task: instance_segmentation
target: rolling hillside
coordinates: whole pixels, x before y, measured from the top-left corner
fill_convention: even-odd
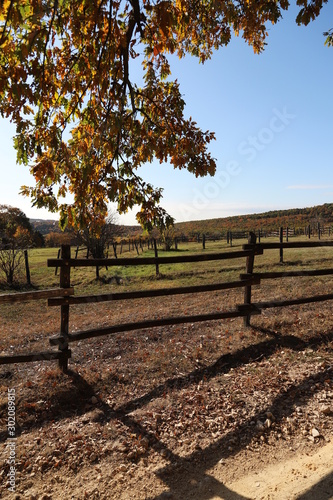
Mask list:
[[[225,235],[227,231],[242,231],[259,230],[270,231],[277,230],[280,226],[303,230],[305,226],[317,227],[318,222],[323,226],[327,226],[333,224],[333,203],[306,208],[271,211],[263,213],[195,221],[176,223],[175,228],[177,235],[192,236],[205,233],[208,236],[216,236]],[[31,219],[32,226],[44,235],[54,232],[61,232],[61,231],[56,221],[52,220]],[[136,237],[143,233],[139,226],[122,226],[124,237]]]
[[[199,233],[213,236],[215,235],[226,234],[227,231],[246,231],[255,230],[274,231],[281,227],[288,227],[303,230],[305,226],[311,225],[316,228],[318,224],[327,226],[333,223],[333,203],[307,208],[272,211],[263,213],[212,219],[208,220],[185,222],[175,224],[177,234],[183,234],[188,236],[192,236]]]
[[[51,233],[60,233],[62,232],[56,220],[31,219],[29,219],[34,229],[40,232],[44,236]],[[142,232],[140,226],[121,226],[121,232],[125,237],[129,236],[130,237],[134,237],[140,235]],[[65,232],[70,232],[70,230],[66,228]]]

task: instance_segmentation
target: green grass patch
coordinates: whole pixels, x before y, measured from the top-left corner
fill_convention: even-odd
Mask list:
[[[177,263],[159,264],[159,273],[157,277],[155,265],[140,265],[140,260],[149,257],[154,257],[154,250],[145,248],[139,255],[134,251],[117,254],[120,258],[133,257],[137,258],[138,266],[111,266],[107,268],[99,268],[100,280],[96,280],[96,271],[94,267],[79,267],[71,269],[71,285],[75,287],[76,294],[108,293],[109,291],[160,288],[176,286],[187,286],[210,283],[227,282],[239,279],[239,274],[246,272],[246,259],[242,258],[191,263]],[[302,270],[328,268],[333,260],[333,247],[316,248],[284,249],[284,263],[279,263],[279,249],[265,250],[263,255],[255,256],[254,272]],[[47,267],[47,260],[58,256],[58,248],[44,248],[42,249],[29,249],[28,254],[32,286],[38,289],[45,289],[59,286],[60,278],[60,268],[56,275],[55,268]],[[159,248],[158,253],[159,257],[217,253],[229,251],[239,251],[247,240],[234,240],[232,248],[224,241],[208,241],[204,251],[201,243],[179,243],[179,249],[167,252]],[[277,241],[272,238],[264,238],[262,242]],[[72,258],[76,251],[72,247]],[[21,278],[23,284],[25,278],[23,274]]]

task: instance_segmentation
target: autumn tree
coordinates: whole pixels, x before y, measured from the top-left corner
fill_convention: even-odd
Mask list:
[[[78,223],[82,228],[89,223],[88,205],[92,205],[94,213],[105,216],[107,203],[116,201],[120,214],[138,205],[137,220],[148,228],[155,224],[166,226],[172,221],[160,204],[163,189],[151,185],[140,176],[140,166],[155,159],[161,162],[169,162],[177,169],[186,169],[196,176],[213,175],[217,165],[207,149],[215,134],[200,129],[194,120],[184,115],[185,105],[178,82],[172,80],[168,55],[175,54],[181,58],[188,54],[195,56],[202,62],[211,57],[213,51],[228,44],[233,33],[240,34],[259,53],[264,49],[268,24],[278,22],[289,5],[288,0],[230,0],[226,1],[160,0],[0,0],[0,114],[16,123],[15,145],[18,161],[28,165],[35,179],[35,187],[23,187],[22,192],[30,196],[37,207],[46,207],[52,212],[60,211],[61,225]],[[300,9],[296,20],[298,24],[306,24],[317,16],[326,0],[296,0]],[[72,196],[74,202],[67,202],[67,194]],[[139,66],[143,74],[137,76]]]
[[[11,286],[13,285],[15,278],[21,270],[24,260],[24,254],[23,252],[26,247],[32,245],[34,240],[34,234],[29,220],[26,216],[20,209],[4,205],[0,205],[0,269],[5,275],[7,284]]]
[[[173,225],[168,226],[170,227],[165,227],[160,229],[160,241],[162,242],[164,250],[166,251],[170,251],[175,243],[176,236],[175,233],[175,229]]]
[[[18,208],[7,205],[0,205],[0,241],[4,244],[8,243],[15,238],[15,234],[18,232],[22,233],[25,232],[32,238],[33,229],[29,220],[25,213]]]
[[[114,242],[115,238],[123,233],[117,222],[117,213],[111,210],[103,219],[91,211],[89,214],[89,219],[85,222],[85,227],[78,230],[77,235],[79,241],[87,247],[87,255],[91,255],[95,259],[107,257],[107,249],[109,244]],[[96,279],[99,279],[99,266],[96,266]]]
[[[116,237],[121,234],[121,229],[118,224],[116,212],[110,211],[104,221],[98,220],[91,214],[89,223],[82,229],[78,230],[78,238],[80,242],[86,246],[90,255],[94,258],[104,258],[106,253],[107,245],[113,242]]]
[[[45,237],[45,245],[48,247],[61,247],[61,245],[65,244],[70,245],[77,242],[76,238],[74,241],[75,236],[73,232],[67,231],[62,232],[58,232],[50,231]]]

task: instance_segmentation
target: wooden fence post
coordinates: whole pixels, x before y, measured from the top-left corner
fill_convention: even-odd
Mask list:
[[[205,249],[205,243],[206,239],[205,234],[203,234],[202,241],[203,249]]]
[[[105,253],[104,251],[104,256],[105,258],[109,258],[109,244],[108,242],[106,249]],[[108,270],[108,266],[106,264],[105,269]]]
[[[248,256],[246,259],[246,273],[247,275],[251,275],[253,273],[254,263],[255,252],[256,236],[254,232],[250,232],[249,235],[248,240],[248,244],[253,245],[253,251],[252,255]],[[244,304],[250,305],[251,303],[251,294],[252,290],[251,285],[245,287],[244,292]],[[251,316],[250,314],[246,316],[244,316],[244,326],[249,328],[250,324],[250,320]]]
[[[75,259],[79,258],[78,257],[79,249],[79,244],[76,248],[75,255]],[[74,270],[76,268],[74,265]]]
[[[57,259],[59,259],[61,254],[61,249],[58,250]],[[55,275],[57,275],[58,269],[58,267],[56,267],[55,270]]]
[[[311,227],[309,223],[308,228],[308,237],[310,240],[311,236]]]
[[[25,261],[26,275],[27,283],[30,287],[31,284],[31,281],[29,265],[28,256],[28,251],[26,250],[24,250],[24,257]]]
[[[156,260],[158,258],[157,243],[155,238],[153,239],[154,249],[155,256]],[[158,277],[159,273],[159,266],[157,262],[156,263],[156,274]]]
[[[321,237],[321,229],[319,221],[318,223],[318,238],[320,241]]]
[[[117,259],[118,258],[117,253],[117,242],[113,242],[115,243],[112,243],[114,253],[114,257]]]
[[[280,231],[279,238],[281,244],[283,243],[283,227],[280,227]],[[283,263],[283,249],[282,244],[280,248],[279,254],[280,252],[280,263]]]
[[[69,321],[69,305],[68,304],[64,305],[61,305],[61,317],[60,334],[63,339],[59,346],[59,350],[67,354],[69,350],[68,347]],[[69,264],[60,267],[60,288],[70,288],[70,265]],[[71,253],[70,245],[61,245],[61,259],[70,259]],[[59,366],[62,371],[65,372],[68,370],[68,359],[67,355],[59,359]]]

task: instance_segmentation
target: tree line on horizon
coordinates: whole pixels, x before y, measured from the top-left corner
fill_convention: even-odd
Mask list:
[[[316,229],[318,224],[327,225],[333,223],[333,203],[310,207],[271,211],[257,214],[249,214],[204,220],[182,222],[173,224],[173,232],[176,237],[194,238],[198,235],[214,236],[218,237],[225,236],[228,231],[257,231],[261,229],[265,231],[276,231],[281,227],[299,230],[304,230],[304,227],[310,225]],[[74,233],[68,229],[63,233],[54,221],[50,221],[32,220],[32,225],[46,237],[47,246],[58,246],[62,243],[70,243]],[[117,239],[148,237],[150,233],[144,232],[140,226],[120,226],[121,231],[118,231]],[[154,233],[156,237],[160,234]]]

